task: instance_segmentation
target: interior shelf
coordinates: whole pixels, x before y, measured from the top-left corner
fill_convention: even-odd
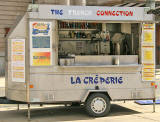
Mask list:
[[[76,29],[72,28],[62,28],[58,30],[61,31],[94,31],[98,29],[78,29],[74,28]]]
[[[92,39],[88,38],[61,38],[58,40],[65,41],[90,41]]]

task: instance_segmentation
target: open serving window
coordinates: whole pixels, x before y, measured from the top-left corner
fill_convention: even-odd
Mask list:
[[[104,23],[96,21],[97,22],[91,21],[58,21],[59,44],[58,51],[58,61],[60,66],[72,66],[103,65],[116,65],[114,64],[123,65],[133,65],[138,64],[138,56],[140,52],[140,33],[140,25],[142,24],[134,23]]]

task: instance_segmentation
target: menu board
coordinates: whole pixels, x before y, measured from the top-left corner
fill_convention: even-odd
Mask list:
[[[25,39],[12,39],[11,42],[11,67],[12,77],[12,81],[17,82],[25,82]]]
[[[50,48],[50,37],[48,36],[35,36],[37,37],[33,36],[32,39],[32,48]]]
[[[34,22],[30,22],[30,47],[31,51],[30,55],[31,57],[31,61],[30,61],[32,66],[48,66],[52,65],[52,24],[51,22],[47,22],[38,21]]]
[[[143,24],[143,34],[142,49],[142,66],[143,64],[142,73],[142,80],[145,81],[154,81],[155,79],[155,24]]]

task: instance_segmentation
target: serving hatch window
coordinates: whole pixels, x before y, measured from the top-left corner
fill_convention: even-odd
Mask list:
[[[138,55],[139,53],[139,24],[135,23],[109,23],[89,22],[83,22],[63,21],[59,21],[58,25],[59,31],[59,49],[58,53],[59,61],[59,65],[65,65],[65,62],[75,63],[75,60],[82,60],[82,62],[86,62],[84,61],[89,59],[86,58],[92,57],[91,58],[95,59],[99,57],[102,61],[105,56],[107,61],[107,56],[126,55]],[[96,65],[96,63],[94,60],[94,64]],[[104,64],[104,61],[103,63],[100,64]]]

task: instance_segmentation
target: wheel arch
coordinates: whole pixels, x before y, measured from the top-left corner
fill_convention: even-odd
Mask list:
[[[86,94],[84,96],[82,100],[82,102],[84,102],[88,99],[91,94],[97,93],[101,93],[106,95],[106,97],[107,95],[109,99],[112,100],[108,92],[109,91],[103,90],[88,90]]]

